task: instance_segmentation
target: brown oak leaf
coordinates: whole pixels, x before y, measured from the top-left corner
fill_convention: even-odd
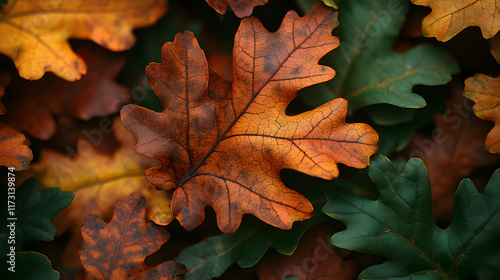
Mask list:
[[[422,31],[424,35],[428,37],[435,37],[440,41],[447,41],[467,27],[472,26],[476,26],[480,27],[484,38],[488,39],[494,36],[500,29],[500,7],[497,0],[457,0],[453,1],[445,0],[412,0],[413,4],[430,7],[432,11],[428,16],[423,19],[422,24]]]
[[[88,213],[95,213],[107,221],[111,219],[112,213],[116,202],[127,197],[134,192],[141,193],[148,201],[146,217],[161,225],[166,225],[173,219],[170,210],[170,194],[164,191],[157,191],[144,176],[144,170],[159,163],[154,159],[144,157],[136,153],[133,149],[135,142],[134,136],[124,128],[119,119],[115,119],[113,128],[109,119],[103,119],[108,121],[101,124],[100,130],[90,130],[88,134],[93,136],[90,141],[97,142],[104,141],[104,137],[94,136],[100,133],[107,134],[114,132],[121,146],[111,156],[101,153],[87,140],[80,140],[76,158],[51,150],[42,150],[39,163],[32,165],[31,174],[41,180],[43,188],[59,187],[64,191],[74,191],[75,197],[72,204],[57,215],[53,221],[59,235],[71,231],[70,239],[65,249],[63,263],[75,267],[80,267],[77,251],[82,241],[80,229],[85,217]]]
[[[116,112],[129,99],[130,93],[127,88],[118,84],[114,81],[124,64],[124,58],[119,54],[108,51],[97,46],[88,45],[79,49],[77,53],[88,62],[89,72],[81,80],[74,82],[68,82],[50,74],[37,81],[29,81],[19,78],[13,80],[8,88],[4,103],[7,108],[6,122],[14,127],[40,139],[46,140],[53,136],[57,129],[54,116],[66,115],[80,119],[88,120],[94,117],[104,117]]]
[[[269,1],[267,0],[206,0],[209,5],[219,13],[224,15],[228,5],[232,9],[235,15],[240,18],[249,17],[252,13],[254,7],[264,5]]]
[[[491,55],[495,58],[496,62],[500,64],[500,33],[497,33],[494,37],[490,39],[490,51]]]
[[[0,121],[0,165],[9,167],[13,167],[18,170],[23,170],[28,169],[30,161],[33,159],[33,154],[30,148],[25,144],[26,138],[24,135],[8,125]],[[2,72],[0,74],[0,98],[3,98],[5,87],[9,84],[11,77],[8,73]],[[5,106],[0,102],[0,115],[5,114]]]
[[[33,155],[31,149],[24,144],[26,137],[20,133],[16,130],[2,122],[0,122],[0,165],[9,167],[13,167],[17,170],[23,170],[28,169],[30,161],[33,159]]]
[[[337,248],[332,245],[330,241],[332,234],[337,231],[330,226],[322,224],[309,229],[301,239],[295,252],[290,256],[278,254],[264,257],[257,265],[257,274],[260,280],[281,280],[288,275],[293,275],[300,280],[348,280],[355,279],[358,273],[354,261],[345,259],[349,251]]]
[[[466,177],[476,168],[489,165],[497,161],[498,157],[489,154],[484,148],[484,140],[489,129],[488,125],[474,116],[469,99],[465,99],[462,94],[462,88],[453,88],[455,96],[448,101],[445,115],[437,114],[434,119],[436,127],[433,132],[432,139],[427,139],[418,135],[409,146],[410,157],[420,157],[428,169],[432,191],[432,199],[434,216],[439,220],[445,222],[451,221],[455,193],[461,180]]]
[[[169,236],[167,230],[145,221],[145,214],[146,200],[139,194],[135,193],[126,199],[117,203],[111,223],[107,224],[97,215],[89,214],[85,219],[82,229],[84,243],[82,248],[79,252],[81,260],[86,272],[86,279],[166,279],[182,279],[181,274],[185,273],[185,267],[181,264],[171,261],[165,262],[155,267],[148,267],[144,262],[146,257],[159,249],[161,245],[168,240]]]
[[[208,70],[205,56],[191,32],[178,33],[174,42],[167,42],[162,49],[162,63],[151,63],[146,70],[151,85],[163,105],[163,111],[159,113],[133,105],[124,106],[121,113],[123,123],[139,139],[135,148],[138,153],[159,159],[163,165],[146,171],[147,178],[160,189],[175,189],[172,199],[172,212],[184,228],[191,231],[204,221],[204,207],[209,206],[216,210],[218,227],[225,233],[233,233],[238,227],[244,214],[249,213],[271,225],[285,229],[291,228],[293,222],[309,218],[313,207],[303,195],[284,186],[280,178],[280,171],[285,168],[292,169],[320,178],[331,179],[338,176],[337,162],[359,168],[368,166],[370,156],[377,150],[378,134],[367,124],[345,124],[347,100],[337,99],[313,110],[294,116],[286,116],[285,109],[296,96],[299,89],[331,79],[335,73],[331,68],[317,64],[320,58],[339,44],[338,39],[330,34],[337,23],[335,11],[319,5],[314,12],[302,18],[292,11],[286,15],[280,28],[274,33],[268,32],[256,18],[243,19],[235,37],[233,52],[233,83]]]
[[[417,5],[430,7],[432,11],[422,22],[422,33],[427,37],[435,37],[440,41],[446,42],[452,38],[465,28],[471,26],[477,26],[481,29],[484,38],[488,39],[494,36],[500,29],[500,18],[498,15],[500,12],[500,7],[497,0],[461,0],[457,1],[441,0],[412,0],[413,4]]]
[[[113,51],[121,51],[131,48],[135,43],[135,38],[132,33],[132,29],[148,26],[156,22],[165,12],[165,0],[145,0],[141,1],[129,0],[113,0],[109,1],[89,0],[57,1],[20,0],[16,1],[9,1],[0,12],[0,33],[3,37],[0,41],[0,52],[10,57],[14,62],[22,78],[33,80],[41,78],[45,72],[49,71],[66,80],[71,81],[78,80],[86,71],[86,66],[82,58],[75,54],[67,40],[71,38],[82,39],[89,39],[106,48]]]
[[[475,115],[482,119],[495,122],[495,125],[491,131],[487,135],[485,143],[486,149],[491,153],[500,153],[500,77],[496,78],[493,78],[483,74],[476,74],[476,75],[465,80],[465,85],[464,96],[475,102],[473,108]]]

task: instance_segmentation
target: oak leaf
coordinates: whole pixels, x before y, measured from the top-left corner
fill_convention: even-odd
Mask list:
[[[28,169],[30,161],[33,159],[33,154],[31,150],[28,146],[24,144],[26,137],[22,134],[13,128],[2,122],[0,122],[0,165],[9,167],[13,167],[17,170],[23,170]]]
[[[497,233],[500,226],[500,188],[500,169],[494,172],[483,193],[479,193],[473,183],[468,179],[461,181],[454,198],[453,222],[444,230],[436,225],[432,214],[431,191],[428,174],[424,164],[417,158],[410,159],[404,167],[404,172],[400,173],[387,157],[377,154],[372,159],[368,174],[375,185],[378,193],[378,198],[373,200],[360,196],[345,188],[330,188],[326,190],[328,202],[322,209],[326,214],[346,225],[346,229],[332,236],[331,242],[338,247],[387,257],[387,262],[366,268],[357,278],[364,279],[498,279],[500,275],[500,260],[497,256],[500,252],[500,241]]]
[[[485,143],[486,149],[491,153],[500,153],[500,77],[494,78],[481,74],[476,74],[476,75],[465,80],[464,96],[475,102],[473,108],[474,112],[479,118],[495,122],[495,125],[491,131],[487,135]]]
[[[226,13],[227,5],[231,8],[236,16],[240,18],[249,17],[252,13],[254,7],[264,5],[269,1],[267,0],[206,0],[209,5],[219,13],[223,15]]]
[[[413,4],[430,7],[432,11],[428,16],[423,19],[422,24],[422,31],[425,37],[435,37],[440,41],[447,41],[467,27],[472,26],[478,26],[481,30],[484,38],[488,39],[494,36],[500,29],[500,18],[498,15],[500,11],[498,0],[461,0],[457,1],[439,0],[412,0]]]
[[[172,212],[184,228],[191,231],[204,220],[204,207],[209,206],[216,210],[218,227],[225,233],[235,233],[244,214],[249,213],[270,224],[285,229],[291,228],[293,222],[308,219],[313,208],[310,202],[299,193],[285,187],[280,179],[280,171],[284,168],[293,169],[319,178],[330,179],[338,176],[337,162],[360,168],[367,167],[369,156],[376,151],[378,136],[372,128],[365,124],[344,124],[348,102],[340,98],[315,109],[296,116],[285,116],[285,109],[301,88],[330,79],[334,76],[334,70],[316,63],[323,55],[338,45],[338,39],[330,35],[336,24],[336,12],[321,5],[316,11],[302,18],[292,11],[286,15],[280,28],[274,33],[269,33],[256,18],[243,19],[235,37],[233,52],[233,82],[226,81],[214,72],[209,72],[205,56],[191,32],[179,33],[173,42],[166,43],[162,49],[162,63],[151,63],[146,70],[151,85],[163,105],[163,111],[159,113],[133,105],[124,106],[121,112],[122,120],[138,139],[136,151],[146,156],[158,158],[163,165],[146,171],[147,178],[160,189],[175,189],[172,199]]]
[[[82,233],[84,241],[80,254],[81,260],[87,274],[86,279],[168,279],[183,279],[179,276],[185,271],[184,266],[173,261],[164,262],[156,267],[148,267],[144,262],[145,258],[160,248],[160,246],[168,240],[169,236],[167,230],[145,221],[146,200],[138,193],[134,193],[125,200],[117,202],[112,221],[107,224],[97,215],[89,214],[85,219],[82,229]]]
[[[111,219],[113,209],[116,202],[127,197],[134,192],[138,192],[147,198],[148,204],[146,218],[164,226],[172,220],[170,209],[170,194],[164,191],[156,191],[144,176],[144,171],[148,168],[156,165],[157,161],[137,154],[133,149],[135,142],[133,135],[124,128],[120,121],[116,119],[111,128],[111,120],[105,118],[109,123],[101,125],[99,133],[109,133],[114,132],[121,146],[110,156],[100,152],[86,140],[80,140],[76,157],[72,157],[52,150],[42,150],[39,163],[33,165],[31,169],[32,174],[41,180],[43,187],[59,187],[65,191],[71,191],[75,193],[75,199],[69,207],[56,216],[54,222],[59,235],[69,231],[71,233],[69,243],[65,248],[63,262],[74,267],[80,267],[80,263],[76,252],[82,241],[80,229],[86,214],[91,213],[97,214],[107,221]],[[99,132],[90,130],[89,135],[95,135]],[[96,137],[92,140],[100,139]]]
[[[75,54],[67,41],[69,38],[88,39],[112,51],[121,51],[131,48],[136,41],[132,33],[133,28],[143,27],[153,24],[165,13],[165,0],[156,0],[136,1],[132,0],[120,1],[83,1],[85,0],[59,2],[55,1],[21,0],[17,1],[10,1],[0,12],[0,34],[4,35],[0,43],[0,52],[10,57],[14,62],[22,78],[29,79],[40,79],[45,73],[49,71],[66,80],[71,81],[78,80],[86,71],[86,66],[82,58]]]
[[[301,280],[319,280],[323,279],[336,280],[348,280],[355,279],[357,275],[356,267],[354,261],[345,258],[350,252],[336,248],[330,243],[330,239],[335,230],[334,228],[325,224],[321,224],[311,229],[304,234],[297,248],[291,256],[281,255],[271,255],[262,259],[257,266],[257,273],[260,280],[282,280],[288,275],[292,275]]]
[[[7,108],[6,122],[14,127],[40,139],[46,140],[53,136],[57,129],[56,122],[54,116],[65,115],[80,119],[88,120],[94,117],[104,117],[116,112],[129,98],[129,90],[114,81],[124,64],[124,58],[119,54],[113,53],[96,46],[86,45],[78,50],[77,54],[84,58],[89,67],[88,72],[81,80],[74,82],[68,82],[50,74],[37,81],[27,81],[18,77],[12,81],[8,88],[4,103]]]
[[[454,97],[447,102],[447,108],[445,114],[439,114],[434,117],[436,127],[433,131],[432,139],[427,139],[417,135],[408,148],[410,157],[419,157],[425,164],[428,169],[432,191],[432,203],[434,215],[439,221],[450,222],[453,210],[453,200],[457,187],[462,179],[470,174],[475,168],[490,165],[497,161],[498,157],[490,154],[484,148],[484,140],[490,128],[487,124],[474,116],[469,101],[462,96],[462,91],[457,89]]]

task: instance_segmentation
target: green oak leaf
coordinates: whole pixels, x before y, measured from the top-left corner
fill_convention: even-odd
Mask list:
[[[8,242],[10,231],[7,225],[15,223],[15,241],[16,251],[20,251],[24,243],[32,241],[52,241],[56,234],[56,230],[52,223],[54,216],[69,205],[75,196],[72,192],[64,192],[57,188],[46,189],[40,192],[40,182],[32,178],[27,180],[16,190],[14,195],[15,199],[15,216],[10,216],[8,212],[7,200],[8,196],[8,188],[1,185],[3,194],[0,203],[0,221],[2,225],[0,228],[0,253],[4,256],[11,246]],[[18,220],[7,220],[13,217]]]
[[[187,272],[184,276],[184,280],[206,280],[221,276],[230,266],[236,263],[243,268],[253,267],[262,257],[269,248],[274,247],[280,254],[290,255],[295,251],[302,236],[308,229],[317,224],[329,218],[321,212],[321,207],[325,204],[326,200],[323,193],[323,189],[310,186],[311,182],[303,184],[309,186],[306,194],[307,198],[311,201],[315,209],[312,213],[312,218],[304,221],[294,223],[292,229],[288,230],[284,230],[270,226],[252,217],[243,220],[238,230],[230,236],[223,234],[208,238],[182,251],[175,261],[182,263],[187,267]],[[300,184],[301,181],[312,179],[312,182],[320,182],[322,180],[293,172],[284,172],[288,174],[282,177],[286,185],[288,181],[295,181],[294,184]]]
[[[301,91],[301,97],[312,106],[317,106],[334,98],[342,97],[348,100],[350,112],[374,104],[389,104],[403,108],[423,108],[426,104],[425,100],[419,95],[411,91],[415,85],[439,85],[447,83],[451,78],[451,73],[457,73],[459,69],[452,57],[443,50],[429,45],[420,45],[402,53],[398,53],[393,50],[393,45],[404,22],[410,2],[405,0],[343,0],[338,3],[339,19],[339,27],[335,29],[333,34],[339,38],[341,43],[339,47],[326,55],[322,61],[336,70],[336,77],[329,82]],[[383,110],[374,110],[367,112],[377,124],[387,124],[386,117]]]
[[[467,279],[472,276],[478,279],[500,279],[500,239],[497,235],[500,231],[500,169],[495,172],[481,195],[469,179],[463,180],[457,190],[454,201],[453,220],[448,228],[442,230],[434,223],[431,200],[431,190],[428,173],[422,161],[414,158],[407,162],[403,174],[399,173],[391,162],[384,156],[378,154],[372,157],[368,173],[377,188],[379,195],[377,201],[361,197],[343,188],[329,188],[327,194],[328,203],[322,208],[326,214],[346,225],[347,229],[332,236],[332,243],[338,247],[387,257],[388,261],[382,264],[369,267],[360,274],[358,278],[367,279]]]
[[[15,264],[14,271],[8,270],[8,266],[0,272],[0,279],[19,280],[59,280],[59,273],[53,270],[51,264],[50,260],[44,255],[37,252],[29,252],[19,252],[15,253]],[[8,258],[6,262],[4,257],[0,259],[3,263],[7,263]]]

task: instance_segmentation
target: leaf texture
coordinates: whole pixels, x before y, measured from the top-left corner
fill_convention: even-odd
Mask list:
[[[10,57],[14,62],[22,78],[33,80],[40,79],[45,73],[49,71],[66,80],[71,81],[78,80],[86,71],[86,66],[82,58],[75,54],[67,41],[69,38],[84,39],[89,39],[100,45],[113,51],[122,51],[130,48],[135,44],[135,39],[132,33],[133,28],[148,26],[157,21],[165,12],[165,0],[150,0],[137,2],[133,0],[121,1],[102,1],[96,0],[86,1],[82,0],[61,2],[32,0],[20,0],[18,1],[9,1],[0,12],[0,34],[4,34],[0,44],[0,52]]]
[[[440,41],[448,41],[465,28],[471,26],[478,26],[481,30],[484,38],[488,39],[494,36],[500,29],[500,4],[499,0],[461,0],[457,1],[437,0],[412,0],[413,4],[430,7],[432,11],[428,16],[423,19],[422,24],[422,31],[425,37],[435,37]]]
[[[252,13],[254,7],[264,5],[269,1],[267,0],[206,0],[209,5],[219,13],[224,15],[228,5],[232,9],[235,15],[240,18],[249,17]]]
[[[136,151],[144,155],[158,158],[163,166],[148,170],[145,175],[160,189],[175,189],[172,200],[172,210],[174,215],[186,229],[192,230],[204,220],[204,208],[209,205],[216,211],[218,227],[225,233],[235,233],[244,214],[249,213],[274,226],[289,230],[293,222],[309,218],[313,207],[304,196],[285,187],[280,179],[280,170],[284,168],[293,169],[317,177],[328,179],[338,176],[337,162],[360,168],[367,166],[370,155],[376,151],[378,136],[372,128],[364,124],[344,124],[347,102],[340,98],[323,106],[296,116],[286,116],[285,109],[300,88],[331,79],[334,75],[334,70],[316,63],[323,55],[338,45],[338,40],[329,33],[336,24],[336,14],[325,6],[300,19],[295,12],[288,12],[277,32],[269,33],[256,18],[243,19],[237,33],[233,50],[233,84],[213,72],[209,73],[205,56],[192,34],[188,32],[178,34],[173,43],[166,43],[162,49],[162,63],[151,63],[146,70],[151,85],[163,105],[163,111],[159,113],[129,104],[121,110],[122,120],[138,139]]]
[[[146,200],[136,193],[125,200],[118,202],[111,222],[107,224],[98,216],[90,213],[86,218],[82,230],[84,241],[83,247],[80,251],[81,260],[87,274],[85,279],[163,279],[167,280],[174,279],[183,279],[179,276],[184,272],[184,267],[172,261],[162,263],[156,267],[147,267],[144,262],[145,258],[160,248],[160,246],[168,240],[169,235],[166,230],[145,221],[145,214]]]
[[[483,74],[476,74],[476,75],[465,80],[464,96],[475,102],[473,108],[475,115],[482,119],[495,122],[495,126],[493,128],[488,134],[486,138],[485,145],[486,149],[491,153],[500,153],[500,78],[493,78]]]
[[[33,154],[31,150],[28,146],[24,144],[26,137],[20,133],[16,130],[9,126],[4,123],[0,122],[0,165],[9,167],[13,167],[17,170],[25,170],[29,168],[30,161],[33,159]]]
[[[114,132],[119,142],[119,147],[111,156],[99,152],[96,147],[86,140],[80,139],[76,157],[72,158],[68,155],[51,150],[42,150],[39,163],[33,165],[31,169],[33,175],[41,180],[43,187],[59,187],[66,191],[71,191],[76,195],[73,203],[56,217],[54,223],[60,235],[70,231],[69,241],[65,248],[63,263],[76,267],[81,267],[77,252],[82,242],[80,229],[85,217],[88,213],[95,213],[107,221],[111,219],[113,210],[117,201],[127,198],[131,193],[136,192],[140,193],[147,199],[146,218],[160,225],[166,225],[173,219],[170,210],[170,194],[164,191],[157,191],[144,176],[144,170],[158,164],[156,160],[138,155],[133,149],[135,142],[133,135],[124,128],[119,119],[115,119],[113,127],[110,119],[106,119],[109,123],[100,126],[101,130],[93,129],[87,131],[87,135],[91,135],[90,140],[96,143],[100,139],[97,135],[101,132],[101,144],[104,140],[103,133]]]
[[[428,174],[423,162],[415,158],[408,161],[401,175],[388,159],[381,155],[374,155],[368,173],[378,190],[379,198],[374,201],[357,195],[348,190],[340,188],[328,190],[327,195],[328,202],[323,209],[325,213],[345,224],[347,229],[332,236],[332,243],[339,247],[387,257],[388,261],[382,264],[369,267],[358,276],[363,279],[458,279],[495,279],[500,277],[500,261],[498,257],[500,245],[497,233],[500,228],[500,193],[498,187],[500,183],[500,170],[495,171],[483,193],[479,193],[470,180],[463,180],[459,186],[455,196],[453,219],[449,227],[443,230],[434,223],[432,212],[431,192]]]
[[[89,67],[88,72],[81,80],[74,82],[69,82],[52,75],[48,75],[37,81],[27,81],[18,77],[13,79],[7,90],[7,95],[4,103],[8,110],[4,120],[14,127],[44,141],[50,139],[55,133],[57,129],[55,117],[66,116],[87,120],[96,117],[105,117],[119,110],[122,105],[129,100],[130,93],[128,89],[118,84],[114,80],[124,65],[124,57],[120,55],[89,44],[82,47],[77,51],[78,55],[85,59]]]

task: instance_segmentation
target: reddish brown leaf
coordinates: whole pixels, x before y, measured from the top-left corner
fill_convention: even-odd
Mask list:
[[[285,109],[296,96],[299,89],[331,79],[335,72],[329,67],[318,65],[318,59],[338,45],[338,39],[330,34],[337,24],[335,11],[319,5],[315,12],[300,19],[294,11],[287,13],[278,32],[269,33],[256,18],[243,19],[236,36],[233,52],[233,84],[213,72],[209,73],[205,56],[191,32],[178,34],[173,43],[166,43],[162,49],[162,63],[151,63],[146,70],[151,85],[163,105],[163,111],[159,113],[133,105],[124,106],[121,113],[123,122],[139,140],[135,150],[144,155],[160,159],[163,166],[147,170],[145,175],[160,189],[175,189],[172,200],[172,210],[174,215],[186,229],[192,230],[204,220],[204,207],[209,206],[215,210],[219,228],[226,233],[232,233],[238,228],[243,214],[249,213],[270,224],[285,229],[291,228],[293,222],[309,218],[313,207],[304,196],[285,187],[280,178],[280,169],[287,168],[329,180],[338,176],[337,162],[360,168],[367,167],[370,156],[377,150],[378,134],[366,124],[344,124],[348,102],[342,99],[337,99],[313,110],[294,116],[286,116]]]
[[[267,0],[206,0],[209,5],[219,13],[224,15],[228,5],[232,9],[235,15],[240,18],[249,17],[252,13],[254,7],[264,5],[269,1]]]
[[[23,170],[28,169],[30,161],[33,159],[33,154],[29,147],[24,144],[25,140],[26,140],[25,136],[14,129],[5,124],[0,121],[0,165],[10,167],[14,167],[18,170]]]
[[[81,267],[77,254],[77,250],[82,242],[80,231],[85,216],[89,213],[97,214],[106,221],[110,220],[116,202],[127,197],[134,192],[141,193],[147,200],[146,218],[160,225],[166,225],[173,219],[170,209],[170,193],[156,190],[143,174],[146,169],[158,164],[157,160],[138,155],[133,149],[135,138],[129,131],[125,129],[119,119],[115,119],[112,127],[111,120],[106,119],[108,125],[101,125],[97,128],[88,130],[86,134],[91,136],[89,141],[81,139],[75,157],[48,149],[42,150],[39,163],[33,165],[29,173],[40,180],[44,188],[51,188],[58,187],[65,191],[71,191],[76,194],[72,204],[57,215],[53,221],[59,235],[69,232],[69,240],[63,254],[63,263],[75,267]],[[110,155],[101,153],[88,141],[103,145],[113,131],[116,136],[119,147]]]
[[[123,66],[124,60],[120,54],[113,53],[96,46],[89,45],[81,48],[77,53],[87,61],[89,67],[88,72],[81,80],[74,82],[68,82],[50,74],[38,81],[27,81],[20,78],[13,80],[7,91],[5,103],[7,110],[6,119],[12,126],[24,131],[33,136],[45,140],[50,138],[56,131],[56,123],[53,116],[66,115],[81,119],[88,120],[93,117],[104,117],[117,111],[129,98],[129,90],[113,81]]]
[[[327,226],[322,225],[311,229],[303,236],[296,250],[291,256],[281,255],[278,254],[273,256],[263,258],[257,266],[257,273],[260,280],[282,280],[287,275],[294,275],[300,280],[347,280],[356,279],[357,273],[354,261],[344,259],[349,252],[335,247],[330,243],[330,239],[335,230]]]
[[[147,267],[144,262],[146,257],[159,249],[161,245],[167,241],[169,236],[166,230],[151,223],[146,223],[145,214],[146,200],[140,194],[134,193],[127,199],[117,203],[112,221],[107,225],[99,216],[90,213],[85,219],[82,229],[84,243],[80,253],[81,260],[87,274],[85,279],[183,279],[179,276],[185,272],[184,266],[173,261],[163,263],[156,267]]]
[[[432,189],[432,198],[434,215],[441,221],[450,221],[453,210],[453,199],[457,188],[461,180],[469,175],[475,168],[489,165],[499,159],[485,151],[483,143],[489,128],[487,124],[475,117],[467,100],[462,95],[462,89],[456,89],[454,98],[447,103],[447,109],[445,115],[436,115],[434,119],[436,127],[433,132],[432,139],[426,139],[420,136],[416,137],[410,145],[410,157],[419,156],[424,162],[428,170]]]
[[[465,84],[465,90],[464,95],[476,103],[473,108],[475,114],[482,119],[495,122],[495,125],[487,136],[485,144],[487,150],[492,153],[500,153],[500,77],[494,78],[482,74],[478,74],[473,77],[466,79]]]

